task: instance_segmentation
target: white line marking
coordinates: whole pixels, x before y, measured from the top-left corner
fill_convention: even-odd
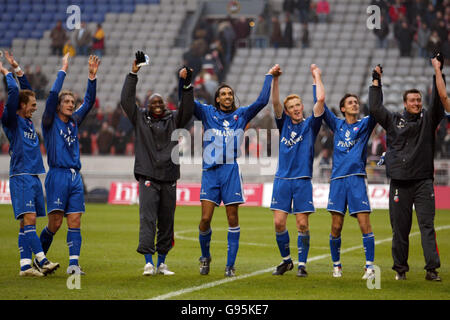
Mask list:
[[[193,287],[188,288],[175,291],[162,295],[157,296],[147,300],[163,300],[168,299],[185,294],[221,285],[226,283],[235,281],[270,272],[274,270],[274,266],[261,270],[256,271],[251,273],[238,276],[231,278],[227,278],[220,280]],[[316,256],[308,259],[308,262],[312,262],[330,257],[330,254],[324,254],[322,255]],[[363,247],[360,245],[341,250],[341,254],[353,251]],[[375,246],[386,242],[392,241],[392,238],[386,238],[381,240],[375,241]],[[445,225],[447,226],[436,227],[435,231],[450,229],[450,225]],[[420,232],[415,232],[410,234],[410,237],[420,235]]]

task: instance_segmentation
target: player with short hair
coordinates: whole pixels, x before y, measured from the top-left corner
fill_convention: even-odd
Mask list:
[[[234,90],[226,84],[219,86],[214,96],[214,105],[208,105],[195,101],[194,115],[202,122],[204,130],[202,177],[200,198],[202,210],[202,215],[199,227],[199,239],[201,251],[200,264],[200,274],[205,275],[209,274],[211,261],[210,246],[212,231],[210,226],[215,207],[223,201],[226,209],[228,224],[228,246],[225,273],[226,278],[235,276],[235,262],[239,246],[240,230],[238,215],[239,204],[245,203],[242,178],[239,166],[236,160],[239,155],[241,146],[244,136],[244,130],[247,125],[267,104],[270,98],[271,84],[276,67],[272,67],[266,76],[262,90],[256,101],[249,106],[236,108]]]
[[[100,61],[97,56],[91,55],[88,61],[88,82],[83,104],[76,110],[74,94],[70,91],[61,90],[69,67],[69,57],[67,53],[62,60],[62,67],[59,71],[46,102],[46,107],[42,117],[42,126],[49,168],[45,181],[47,199],[48,224],[41,233],[40,238],[45,253],[49,250],[54,236],[61,226],[65,216],[68,224],[67,243],[69,249],[69,265],[67,269],[67,274],[84,274],[79,265],[79,258],[82,244],[81,227],[81,217],[85,210],[83,182],[80,173],[81,166],[78,136],[78,128],[94,104],[96,95],[96,76]]]
[[[313,63],[311,70],[314,81],[317,85],[318,97],[313,109],[313,115],[305,119],[303,115],[304,106],[300,97],[296,95],[289,95],[284,101],[284,111],[279,99],[279,77],[281,71],[274,75],[273,92],[273,105],[276,123],[280,133],[278,169],[275,175],[271,205],[274,216],[274,222],[278,247],[283,260],[272,274],[282,276],[285,272],[293,269],[293,262],[291,258],[289,244],[290,240],[288,231],[286,227],[287,219],[290,214],[295,215],[298,234],[297,240],[298,250],[298,268],[297,277],[307,277],[306,266],[310,244],[309,215],[315,211],[313,200],[312,176],[314,155],[314,145],[321,126],[324,112],[325,91],[321,78],[321,70]]]
[[[324,120],[334,134],[334,148],[328,205],[327,210],[332,214],[332,221],[330,239],[330,248],[333,265],[333,277],[342,277],[342,265],[340,260],[341,238],[341,233],[347,208],[351,217],[357,218],[361,232],[366,261],[363,279],[373,278],[375,274],[373,266],[375,250],[375,242],[370,220],[371,209],[368,195],[366,177],[367,144],[372,132],[376,125],[375,119],[369,115],[359,120],[360,110],[359,96],[349,93],[344,95],[339,104],[339,108],[345,118],[339,118],[325,106]],[[313,86],[314,98],[316,100],[316,85]]]
[[[36,218],[46,216],[42,185],[38,175],[45,173],[40,148],[39,140],[32,121],[32,115],[37,109],[35,95],[25,75],[12,55],[6,50],[5,57],[18,77],[21,89],[20,91],[12,73],[7,70],[0,61],[0,71],[6,78],[8,93],[8,99],[1,119],[3,128],[10,143],[9,152],[11,156],[9,178],[12,204],[16,220],[20,220],[20,229],[18,239],[20,255],[20,276],[43,276],[56,270],[60,264],[50,262],[46,257],[36,232]],[[34,253],[39,270],[32,267],[32,253]]]

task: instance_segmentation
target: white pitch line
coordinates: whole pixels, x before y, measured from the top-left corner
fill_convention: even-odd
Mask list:
[[[246,274],[230,278],[226,278],[221,280],[215,281],[201,285],[175,291],[148,299],[146,300],[164,300],[168,299],[188,293],[205,289],[221,285],[227,283],[251,277],[270,272],[274,270],[273,265],[272,267]],[[324,254],[318,256],[312,257],[308,259],[308,262],[312,262],[330,257],[330,254]],[[360,245],[341,250],[341,254],[353,251],[363,247]],[[392,238],[386,238],[381,240],[375,241],[375,246],[386,242],[392,241]],[[436,227],[435,231],[450,229],[450,225],[445,225],[447,226]],[[420,232],[415,232],[410,234],[410,237],[420,235]]]

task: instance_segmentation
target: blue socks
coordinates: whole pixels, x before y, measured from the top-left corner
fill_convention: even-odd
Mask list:
[[[81,232],[80,228],[69,228],[67,234],[67,244],[69,248],[69,265],[78,265],[79,255],[80,257],[81,245],[82,241]]]
[[[203,232],[199,230],[199,239],[202,256],[202,257],[209,258],[210,256],[210,246],[212,231],[211,229],[207,230],[208,231]]]
[[[331,257],[333,262],[333,266],[338,267],[336,266],[341,266],[340,258],[341,240],[341,236],[334,238],[330,233],[330,242],[329,240],[330,245]]]
[[[281,256],[283,260],[287,261],[291,260],[290,253],[290,249],[289,245],[290,241],[288,230],[286,229],[287,230],[278,233],[277,231],[276,235],[276,239]]]
[[[374,235],[373,232],[367,234],[363,234],[363,244],[366,260],[366,268],[368,268],[372,267],[374,259],[375,247]]]
[[[146,264],[150,263],[150,264],[154,265],[153,261],[152,254],[144,254]]]
[[[51,245],[55,234],[49,230],[47,226],[42,230],[42,231],[40,235],[40,239],[43,251],[46,255]]]
[[[42,266],[47,260],[44,253],[42,249],[41,243],[38,236],[37,235],[36,230],[36,226],[32,225],[28,225],[24,226],[24,242],[22,248],[24,248],[27,246],[31,248],[31,250],[35,255],[40,265]]]
[[[226,266],[229,267],[233,267],[235,263],[236,258],[239,246],[240,230],[240,226],[236,226],[238,227],[229,227],[228,232],[228,241],[227,258],[227,262]]]
[[[158,254],[157,265],[158,268],[162,263],[165,263],[166,255],[167,254]]]
[[[24,228],[20,228],[18,238],[18,244],[20,255],[20,271],[24,271],[31,268],[32,256],[32,252],[25,238]]]
[[[310,244],[310,234],[308,230],[306,233],[304,233],[298,232],[298,242],[297,240],[298,247],[298,251],[299,267],[305,267],[306,265],[309,250]]]

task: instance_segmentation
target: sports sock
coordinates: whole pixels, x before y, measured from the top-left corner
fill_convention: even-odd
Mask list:
[[[212,229],[206,230],[208,231],[203,232],[199,230],[199,240],[201,249],[202,257],[209,258],[210,256],[210,246],[212,231]]]
[[[235,263],[236,258],[239,246],[240,230],[240,226],[236,226],[238,227],[229,227],[228,232],[228,237],[227,235],[228,241],[227,258],[227,262],[226,266],[229,267],[233,267]]]
[[[331,255],[334,267],[335,266],[341,266],[340,259],[341,240],[341,236],[337,237],[332,237],[334,236],[330,235],[330,247]]]
[[[374,236],[373,232],[367,234],[363,234],[363,244],[366,260],[366,268],[372,267],[373,265],[375,249],[375,245]]]
[[[69,228],[67,234],[67,243],[69,250],[69,265],[78,265],[78,262],[80,254],[82,241],[81,233],[81,229],[79,228]]]
[[[150,263],[150,264],[154,265],[153,261],[152,254],[144,254],[146,264]]]
[[[162,263],[165,263],[166,255],[167,254],[158,254],[157,265],[158,268]]]
[[[20,228],[19,234],[18,237],[18,244],[20,255],[20,267],[21,271],[24,271],[31,268],[32,257],[32,253],[31,249],[27,244],[27,242],[25,238],[24,228]]]
[[[43,251],[46,255],[51,245],[55,234],[48,229],[48,226],[46,226],[42,231],[40,235],[40,239]]]
[[[36,226],[32,225],[27,225],[25,226],[24,227],[24,232],[25,236],[24,238],[26,243],[24,243],[24,248],[27,244],[31,249],[31,250],[35,255],[40,265],[42,266],[47,260],[44,253],[38,236],[37,235],[36,230]]]
[[[299,267],[306,266],[307,259],[310,245],[310,235],[309,231],[308,231],[304,233],[298,232],[298,242],[297,240],[298,248],[298,255]]]
[[[287,261],[291,260],[290,253],[290,249],[289,244],[290,242],[289,233],[287,229],[285,231],[279,232],[276,233],[276,239],[281,256],[283,260]]]

